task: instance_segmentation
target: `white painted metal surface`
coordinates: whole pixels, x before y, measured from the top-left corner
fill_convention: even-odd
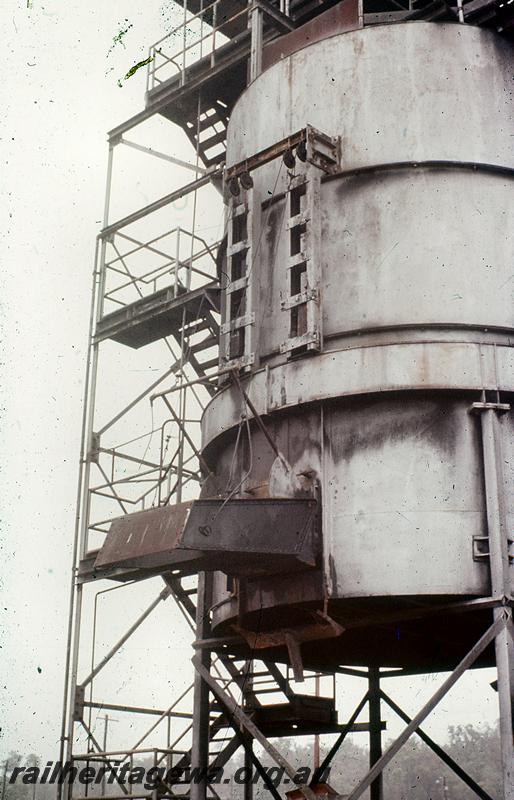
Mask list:
[[[468,411],[481,394],[514,393],[514,317],[513,288],[514,241],[508,220],[514,181],[512,47],[489,31],[468,26],[417,22],[374,27],[335,36],[295,53],[261,74],[239,99],[231,118],[228,134],[228,165],[234,164],[310,124],[332,137],[341,136],[341,174],[323,178],[320,187],[321,263],[318,289],[323,331],[322,352],[291,358],[281,345],[290,334],[287,305],[290,235],[285,222],[285,195],[292,174],[276,160],[251,174],[261,198],[270,198],[262,209],[260,246],[252,261],[252,285],[260,287],[253,336],[256,350],[253,371],[243,386],[296,475],[306,475],[320,486],[323,509],[323,586],[286,580],[252,586],[245,599],[248,611],[314,602],[326,592],[335,610],[351,599],[396,598],[478,597],[490,593],[487,561],[474,558],[473,537],[487,536],[479,423]],[[210,402],[203,419],[203,447],[223,486],[236,471],[239,496],[269,491],[269,476],[275,456],[261,434],[254,429],[251,449],[242,436],[235,452],[236,432],[247,409],[238,387],[229,385]],[[230,619],[238,608],[218,581],[216,622]],[[502,417],[501,430],[506,463],[514,457],[512,412]],[[505,478],[506,507],[513,508],[512,484]]]

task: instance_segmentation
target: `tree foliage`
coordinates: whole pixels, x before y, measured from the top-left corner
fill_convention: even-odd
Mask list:
[[[388,800],[473,800],[476,796],[429,747],[413,736],[403,747],[384,772],[384,797]],[[460,725],[449,727],[445,751],[495,799],[502,794],[498,728],[487,726]],[[349,736],[334,760],[330,776],[330,784],[341,794],[349,793],[368,770],[368,752],[356,736]],[[40,764],[38,756],[32,753],[26,756],[11,752],[3,764],[7,766],[7,779],[2,800],[48,800],[55,797],[55,786],[26,784],[19,780],[10,785],[9,778],[14,768],[23,766],[29,768]],[[282,740],[278,746],[296,768],[312,766],[312,736],[301,739]],[[231,780],[228,784],[222,783],[216,785],[216,791],[223,800],[239,800],[243,795],[243,787]],[[230,777],[244,763],[239,751],[226,769],[225,777]],[[261,781],[254,788],[254,800],[260,800],[270,796]],[[89,793],[93,799],[100,792],[100,786],[91,786]],[[292,785],[282,785],[277,788],[283,797]],[[106,793],[115,795],[120,789],[112,784]],[[273,763],[260,753],[263,764],[269,767]]]

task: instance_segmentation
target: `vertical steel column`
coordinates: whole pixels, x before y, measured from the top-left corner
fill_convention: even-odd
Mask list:
[[[97,240],[95,257],[88,342],[82,421],[81,446],[79,461],[79,471],[77,491],[75,525],[69,597],[67,641],[63,695],[59,760],[62,764],[68,756],[70,737],[70,723],[68,711],[69,707],[73,705],[74,697],[71,690],[70,679],[76,658],[76,638],[74,634],[74,622],[77,617],[77,606],[79,610],[78,616],[80,616],[81,588],[76,586],[76,569],[78,561],[78,556],[81,520],[81,501],[86,459],[86,451],[88,440],[87,422],[88,416],[89,392],[89,382],[91,370],[91,343],[94,330],[97,289],[98,261],[99,257]],[[58,782],[57,791],[58,800],[62,797],[63,785]]]
[[[253,776],[254,766],[252,756],[253,740],[248,738],[248,749],[244,748],[244,764],[246,781],[243,788],[243,800],[253,800],[254,791],[253,790],[253,782],[252,778],[247,776]],[[243,696],[243,706],[246,712],[250,711],[255,699],[253,688],[253,676],[254,662],[251,660],[245,662],[245,677]]]
[[[502,468],[498,430],[500,409],[484,403],[476,406],[481,412],[482,445],[489,545],[489,557],[491,581],[491,592],[494,597],[510,597],[509,552],[509,544],[503,499]],[[498,679],[498,691],[500,715],[500,730],[504,800],[514,800],[514,644],[508,626],[504,626],[495,639],[495,648]],[[507,614],[512,622],[512,608],[497,607],[493,612],[495,620]]]
[[[315,734],[313,744],[313,766],[314,774],[319,770],[320,764],[320,738],[319,734]],[[316,674],[315,681],[315,696],[320,698],[320,679],[319,674]]]
[[[195,670],[193,696],[193,731],[191,757],[191,767],[197,776],[190,786],[190,800],[206,800],[207,781],[205,776],[200,780],[198,776],[200,771],[206,772],[209,758],[209,728],[210,724],[209,687],[199,673]],[[199,573],[196,616],[196,637],[197,641],[208,638],[210,634],[209,608],[211,603],[212,589],[212,573]],[[211,661],[211,654],[209,648],[201,648],[197,654],[203,667],[210,671]]]
[[[376,667],[370,667],[368,671],[369,720],[369,740],[370,744],[369,759],[370,768],[372,768],[382,755],[381,712],[380,681],[380,670]],[[383,800],[383,775],[381,772],[375,779],[370,786],[370,800]]]
[[[245,782],[243,788],[243,800],[253,800],[254,793],[253,788],[253,776],[254,766],[252,756],[253,740],[248,740],[248,749],[245,748],[244,753]]]
[[[75,694],[76,696],[83,586],[76,582],[78,564],[83,557],[87,548],[89,517],[89,483],[93,442],[93,430],[99,350],[99,344],[94,342],[94,334],[97,322],[102,317],[105,289],[105,265],[106,239],[102,238],[96,247],[86,369],[80,457],[75,526],[69,608],[68,632],[60,752],[59,761],[71,760],[73,742]],[[109,221],[114,149],[114,145],[110,142],[109,147],[103,219],[103,228],[107,227]],[[62,798],[62,786],[58,784],[57,798]],[[72,783],[68,787],[68,796],[72,796]]]
[[[250,71],[250,83],[262,72],[262,55],[263,33],[263,11],[257,6],[252,8],[249,4],[248,21],[251,31]]]

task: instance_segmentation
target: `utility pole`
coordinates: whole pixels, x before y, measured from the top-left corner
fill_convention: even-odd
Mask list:
[[[6,795],[7,791],[6,788],[7,778],[7,774],[9,763],[8,759],[6,759],[4,763],[4,771],[2,785],[2,800],[5,800]]]
[[[32,800],[36,800],[36,796],[37,782],[34,782],[33,786],[32,795]],[[34,761],[33,767],[39,767],[40,763],[38,758],[37,757]]]
[[[106,713],[104,716],[99,718],[104,720],[103,748],[104,756],[104,760],[107,749],[108,727],[110,722],[117,722],[117,720],[111,717]],[[101,786],[102,796],[105,797],[106,795],[106,775],[104,770],[102,777],[102,781]]]

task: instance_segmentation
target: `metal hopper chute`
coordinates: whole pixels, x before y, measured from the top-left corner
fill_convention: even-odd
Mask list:
[[[137,569],[143,576],[178,569],[182,574],[218,570],[234,576],[250,576],[304,570],[315,566],[317,554],[317,502],[310,499],[265,498],[246,500],[201,499],[170,506],[151,509],[117,518],[112,522],[103,545],[96,555],[93,570],[99,578],[114,574],[119,578],[128,570]]]

